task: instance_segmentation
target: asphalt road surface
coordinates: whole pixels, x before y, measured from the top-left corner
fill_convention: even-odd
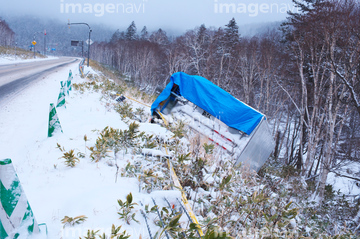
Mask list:
[[[61,58],[49,60],[31,62],[23,63],[17,63],[2,65],[0,65],[0,104],[3,103],[12,96],[25,89],[32,83],[42,78],[51,73],[57,69],[65,66],[76,61],[76,58],[66,57],[61,57]]]

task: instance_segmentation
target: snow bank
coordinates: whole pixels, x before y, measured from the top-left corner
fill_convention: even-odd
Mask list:
[[[59,59],[57,58],[59,57],[49,56],[46,58],[25,59],[22,59],[18,57],[16,59],[13,55],[9,56],[4,55],[0,55],[0,65],[4,65],[16,63],[32,62],[39,61],[43,61],[55,59]]]

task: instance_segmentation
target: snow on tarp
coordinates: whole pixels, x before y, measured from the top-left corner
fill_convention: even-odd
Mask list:
[[[171,75],[170,82],[154,102],[151,107],[152,113],[158,108],[159,104],[170,96],[172,87],[175,84],[179,86],[181,96],[198,106],[231,127],[239,130],[249,135],[252,133],[252,132],[260,122],[264,115],[242,102],[235,98],[230,94],[203,77],[190,75],[182,72],[178,72]]]

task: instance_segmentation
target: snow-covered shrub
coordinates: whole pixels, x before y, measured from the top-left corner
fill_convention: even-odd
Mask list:
[[[92,161],[99,162],[100,160],[105,158],[108,157],[108,153],[109,151],[108,147],[106,143],[106,139],[104,139],[102,134],[100,134],[96,141],[95,146],[92,146],[88,148],[90,151],[91,152],[90,157]]]
[[[147,192],[150,193],[154,190],[163,190],[163,188],[166,184],[165,182],[165,178],[159,176],[159,174],[153,171],[155,170],[151,169],[145,169],[139,177],[140,182],[142,182],[142,190]]]
[[[136,161],[134,165],[129,162],[125,167],[125,168],[120,169],[122,170],[121,177],[133,177],[137,178],[138,176],[141,172],[141,163],[140,163]]]
[[[128,149],[137,145],[140,138],[143,134],[138,131],[139,125],[134,122],[129,125],[129,127],[127,130],[123,130],[115,129],[111,127],[106,127],[100,132],[100,136],[97,138],[95,146],[88,148],[91,152],[90,156],[93,161],[97,162],[104,158],[109,157],[108,152],[113,151],[115,161],[117,158],[117,153],[121,150],[127,151]]]
[[[143,143],[141,147],[142,148],[152,149],[158,147],[159,145],[158,141],[157,141],[156,137],[153,136],[155,135],[149,135],[143,134],[141,138],[141,139]]]
[[[103,77],[99,80],[101,80],[102,93],[105,94],[113,93],[119,95],[123,94],[125,90],[126,89],[122,86],[118,84],[117,84],[112,80],[108,79],[104,77]]]
[[[69,150],[69,152],[64,152],[62,157],[59,157],[65,159],[64,164],[69,167],[75,167],[78,162],[79,164],[80,160],[78,157],[77,158],[74,152],[74,149],[70,149],[72,150]]]
[[[96,237],[97,237],[100,230],[95,230],[97,231],[91,230],[90,229],[87,231],[87,235],[83,238],[86,239],[96,239]],[[82,239],[81,237],[78,239]]]
[[[167,126],[168,130],[170,130],[174,135],[173,137],[176,139],[180,139],[186,135],[187,131],[186,127],[186,123],[184,121],[180,120],[174,123],[175,124],[170,124]]]
[[[64,216],[64,217],[61,221],[64,225],[63,227],[69,226],[73,226],[77,224],[80,224],[86,221],[87,217],[84,215],[80,215],[82,216],[77,216],[73,218],[74,217]]]
[[[121,230],[121,226],[116,227],[113,223],[111,230],[110,236],[108,237],[104,232],[100,237],[99,235],[99,239],[109,239],[107,238],[112,239],[114,238],[119,239],[126,239],[130,237],[130,235],[126,234],[126,230],[122,232],[119,230]]]
[[[186,235],[180,225],[179,221],[182,215],[181,213],[176,211],[177,210],[169,210],[165,207],[164,207],[160,210],[155,205],[150,212],[157,213],[158,210],[158,212],[161,218],[161,219],[157,217],[155,220],[155,224],[158,225],[159,229],[155,234],[154,238],[164,238],[165,234],[169,235],[173,238],[185,238]]]
[[[136,108],[134,114],[135,118],[141,122],[145,122],[147,120],[148,116],[145,112],[145,109],[143,108]]]
[[[119,199],[118,202],[120,208],[118,211],[119,216],[120,219],[124,219],[127,224],[130,225],[130,221],[134,221],[139,223],[135,218],[136,213],[133,212],[134,206],[138,204],[136,203],[134,203],[132,193],[129,193],[126,197],[126,201],[123,202],[123,201]]]
[[[87,90],[95,90],[99,89],[99,87],[96,81],[89,81],[91,82],[76,83],[72,83],[72,88],[77,91],[78,91],[82,94]]]
[[[120,104],[115,105],[115,111],[119,113],[121,117],[122,120],[126,122],[127,121],[131,120],[135,118],[134,115],[135,117],[132,107],[132,105],[126,102],[123,102]]]
[[[215,146],[214,144],[210,144],[204,143],[203,147],[205,151],[206,154],[213,154],[213,153]]]

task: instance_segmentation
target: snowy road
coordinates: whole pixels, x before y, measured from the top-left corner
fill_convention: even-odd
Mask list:
[[[69,64],[77,61],[77,59],[68,57],[63,57],[61,58],[41,61],[37,61],[24,63],[17,63],[2,65],[0,65],[0,104],[2,104],[10,98],[15,95],[20,91],[26,88],[31,83],[39,79],[61,67],[65,66]]]

